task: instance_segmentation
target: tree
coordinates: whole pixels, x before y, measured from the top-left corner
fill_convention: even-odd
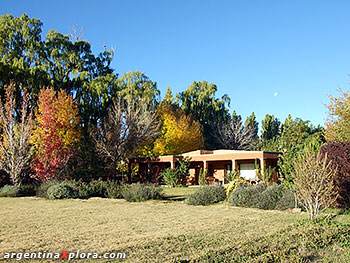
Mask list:
[[[184,111],[166,103],[161,103],[160,107],[158,112],[162,122],[162,129],[160,138],[157,139],[154,144],[154,155],[172,155],[191,151],[195,150],[202,149],[204,142],[201,124],[190,116],[186,115]]]
[[[254,138],[257,138],[258,134],[258,130],[259,124],[256,120],[256,117],[253,111],[252,114],[249,116],[247,118],[244,125],[246,127],[250,127],[248,126],[252,127],[252,128],[254,132]]]
[[[22,102],[18,100],[21,93],[20,88],[27,88],[29,94],[36,93],[36,95],[43,82],[43,72],[42,72],[40,56],[42,48],[41,41],[42,24],[39,19],[29,18],[25,13],[20,17],[14,17],[9,14],[7,14],[0,17],[0,86],[3,87],[11,82],[15,83],[15,93],[17,101],[17,106],[19,109]]]
[[[74,102],[72,97],[62,90],[57,93],[51,88],[47,89],[44,89],[39,93],[38,108],[36,115],[38,126],[33,130],[32,141],[34,147],[35,155],[33,166],[35,173],[34,177],[38,178],[44,181],[57,177],[67,165],[68,161],[73,154],[73,148],[80,139],[80,130],[78,126],[80,122],[78,107]]]
[[[242,121],[241,115],[237,115],[234,110],[231,120],[227,123],[223,123],[219,124],[216,133],[216,138],[219,143],[220,147],[221,148],[235,150],[249,150],[252,142],[256,135],[256,130],[254,125],[243,126]]]
[[[16,111],[15,88],[13,83],[5,88],[6,94],[6,100],[4,106],[0,101],[0,124],[1,130],[0,153],[0,163],[1,169],[5,170],[10,176],[11,180],[14,185],[19,186],[23,178],[24,173],[29,164],[31,157],[31,146],[30,142],[31,132],[34,125],[31,107],[29,100],[29,95],[24,87],[23,90],[21,108],[19,115]]]
[[[276,138],[280,133],[280,126],[281,124],[279,120],[272,115],[267,114],[266,113],[265,118],[262,122],[262,131],[261,138],[264,144],[270,140],[276,139]]]
[[[201,82],[194,82],[184,91],[177,95],[178,104],[180,105],[181,109],[183,109],[187,115],[192,114],[193,117],[200,122],[203,128],[204,141],[206,149],[213,149],[217,148],[217,145],[213,135],[217,122],[223,123],[229,120],[230,116],[226,104],[229,108],[230,99],[227,95],[223,95],[221,99],[214,97],[217,90],[217,86],[211,82],[210,84],[206,81]]]
[[[142,146],[148,138],[157,136],[159,132],[159,123],[156,113],[149,110],[148,105],[140,98],[139,103],[135,104],[135,100],[119,99],[114,100],[110,108],[107,116],[101,124],[95,129],[91,131],[91,135],[95,143],[96,148],[101,157],[105,162],[106,167],[110,175],[115,177],[117,174],[117,167],[120,162],[135,154],[138,148]],[[130,183],[131,178],[128,178]]]
[[[92,53],[90,43],[84,40],[70,41],[68,35],[64,35],[54,30],[50,30],[45,39],[41,39],[42,28],[43,24],[39,19],[29,18],[25,13],[20,17],[14,17],[8,14],[0,17],[0,89],[12,81],[16,84],[16,93],[17,109],[20,109],[21,95],[21,87],[27,88],[33,102],[37,103],[38,95],[42,87],[51,86],[58,90],[62,89],[74,97],[75,101],[79,104],[83,127],[86,131],[90,123],[95,124],[105,115],[105,106],[109,105],[110,98],[115,95],[116,89],[115,81],[117,76],[113,72],[110,66],[114,54],[113,50],[106,50],[96,56]],[[2,88],[0,92],[4,93]]]
[[[254,151],[256,150],[260,150],[260,141],[258,135],[259,123],[256,121],[256,117],[253,111],[252,114],[249,116],[247,118],[245,122],[245,127],[250,127],[254,132],[254,137],[250,144],[249,149]]]
[[[138,71],[133,71],[135,72],[130,72],[124,73],[121,77],[117,82],[118,90],[118,96],[124,100],[129,106],[136,107],[141,103],[144,104],[141,106],[150,111],[155,111],[159,103],[160,99],[160,92],[157,88],[156,83],[150,80],[145,74]]]
[[[328,109],[328,117],[326,121],[326,128],[325,137],[328,142],[341,142],[350,141],[350,92],[345,92],[340,89],[339,91],[341,95],[338,99],[330,95],[330,101],[329,105],[326,105]]]
[[[349,159],[350,153],[350,142],[344,142],[340,143],[334,142],[322,146],[320,151],[322,155],[327,155],[327,158],[332,162],[331,167],[332,169],[337,171],[334,181],[335,183],[336,189],[338,193],[338,197],[336,201],[336,205],[342,207],[350,207],[350,157]]]
[[[172,91],[170,87],[168,85],[167,91],[164,97],[163,101],[168,104],[171,105],[175,104],[175,99],[172,93]]]
[[[296,192],[298,200],[303,204],[307,211],[310,219],[315,219],[319,214],[321,206],[331,205],[336,199],[336,192],[334,182],[334,178],[337,171],[331,168],[331,162],[327,159],[327,155],[322,156],[319,154],[308,153],[295,161],[295,177],[294,179]]]
[[[282,182],[288,187],[292,187],[294,178],[295,171],[294,162],[298,155],[303,154],[308,147],[319,148],[324,142],[324,130],[321,126],[315,127],[307,121],[304,121],[298,118],[294,120],[292,118],[289,114],[281,128],[281,134],[278,138],[276,142],[277,151],[283,152],[282,156],[278,161],[278,165],[280,170],[281,178]]]

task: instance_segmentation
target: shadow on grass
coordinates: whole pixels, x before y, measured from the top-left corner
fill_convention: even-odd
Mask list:
[[[188,196],[180,195],[165,195],[167,196],[163,196],[163,200],[170,201],[184,201],[187,197]]]

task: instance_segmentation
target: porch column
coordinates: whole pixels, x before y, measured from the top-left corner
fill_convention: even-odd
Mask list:
[[[207,161],[203,161],[203,170],[208,169],[208,162]]]
[[[260,158],[260,167],[261,175],[264,176],[265,163],[266,161],[262,158]]]
[[[234,173],[236,169],[236,160],[232,160],[232,173]]]
[[[173,161],[170,162],[170,167],[171,169],[175,169],[175,162]]]

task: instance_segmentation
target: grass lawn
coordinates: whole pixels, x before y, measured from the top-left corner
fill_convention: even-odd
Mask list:
[[[163,191],[165,199],[175,201],[182,201],[191,194],[195,192],[200,187],[165,187],[164,185],[163,190]]]
[[[306,255],[302,258],[313,259],[327,258],[331,261],[314,261],[317,262],[347,262],[350,255],[350,245],[341,239],[332,245],[325,245],[316,253],[308,248],[308,235],[299,242],[300,235],[298,231],[309,233],[314,228],[308,224],[300,226],[296,223],[306,218],[305,214],[231,207],[225,204],[203,207],[188,206],[184,202],[150,201],[139,203],[130,203],[124,200],[93,198],[86,200],[49,200],[25,197],[27,198],[0,198],[0,263],[5,252],[30,252],[41,251],[54,252],[69,251],[96,252],[100,253],[109,252],[126,252],[126,260],[110,260],[109,262],[264,262],[271,246],[278,251],[284,251],[275,247],[286,242],[285,246],[296,246],[297,251]],[[330,227],[321,238],[332,240],[333,236],[342,237],[343,233],[347,234],[348,227],[338,231]],[[164,190],[168,196],[184,195],[194,190],[174,189],[179,193],[170,195],[172,190]],[[78,262],[103,262],[98,259],[78,260]],[[338,218],[344,222],[348,220],[349,215],[343,215]],[[256,251],[257,255],[253,254],[246,260],[242,260],[252,251]],[[316,233],[323,233],[327,226],[322,229],[315,229]],[[51,261],[44,260],[41,262],[57,262],[61,260],[56,259]],[[21,262],[30,262],[22,259]],[[311,243],[317,242],[311,239]],[[5,262],[17,262],[13,260]]]

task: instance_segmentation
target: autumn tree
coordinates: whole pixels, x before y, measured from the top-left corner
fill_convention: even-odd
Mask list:
[[[148,138],[157,136],[159,132],[159,123],[156,113],[149,110],[148,108],[148,104],[141,100],[136,105],[133,100],[130,101],[119,98],[114,100],[107,115],[101,125],[91,131],[91,135],[95,143],[96,148],[99,154],[104,161],[107,169],[110,176],[117,176],[117,167],[120,162],[134,155],[138,148],[142,146],[146,142]],[[130,183],[131,178],[128,179]]]
[[[336,99],[333,95],[329,95],[330,101],[329,105],[326,105],[328,109],[328,117],[326,121],[326,128],[325,137],[328,142],[341,142],[350,141],[350,92],[345,92],[340,89],[340,97]]]
[[[162,126],[161,137],[156,140],[154,144],[154,151],[155,155],[170,155],[182,153],[200,149],[203,149],[204,141],[201,124],[190,115],[186,115],[184,111],[180,109],[173,105],[163,102],[160,106],[158,111],[162,122]]]
[[[19,186],[23,178],[24,172],[29,165],[29,162],[31,158],[31,147],[30,140],[32,129],[34,125],[31,107],[29,101],[29,95],[24,87],[22,96],[23,98],[21,105],[20,112],[16,112],[15,89],[14,84],[13,83],[5,88],[6,94],[5,104],[0,102],[0,126],[1,130],[0,153],[0,163],[1,169],[5,170],[10,176],[11,180],[14,185]]]
[[[38,106],[38,110],[36,111],[37,125],[33,132],[32,141],[34,148],[35,156],[33,164],[34,176],[44,181],[57,177],[63,170],[66,166],[70,158],[73,154],[73,148],[80,139],[80,130],[78,126],[80,122],[78,107],[74,102],[72,97],[62,90],[57,93],[51,88],[41,90],[39,95]]]

